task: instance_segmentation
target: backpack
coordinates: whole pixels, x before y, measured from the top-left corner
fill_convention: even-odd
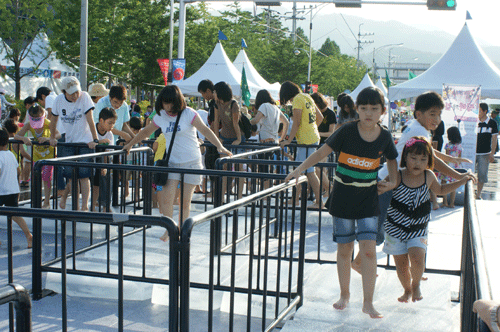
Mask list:
[[[245,138],[248,139],[251,137],[252,126],[250,122],[250,119],[240,111],[240,117],[239,124],[240,130]],[[231,106],[231,110],[236,101],[234,100],[233,99],[230,108]]]
[[[251,136],[252,126],[248,117],[240,112],[240,116],[239,125],[240,129],[244,135],[246,139],[249,139]]]

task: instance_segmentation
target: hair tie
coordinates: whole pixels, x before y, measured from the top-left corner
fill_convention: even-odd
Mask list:
[[[427,141],[420,139],[416,139],[412,137],[413,138],[411,138],[405,143],[405,147],[409,148],[410,147],[416,143],[419,142],[426,144],[428,143]]]

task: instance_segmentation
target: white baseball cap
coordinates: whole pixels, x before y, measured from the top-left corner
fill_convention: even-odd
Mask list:
[[[81,91],[81,88],[79,80],[74,76],[68,76],[70,77],[65,77],[62,81],[62,87],[61,85],[62,90],[66,90],[64,91],[70,95],[78,91]]]

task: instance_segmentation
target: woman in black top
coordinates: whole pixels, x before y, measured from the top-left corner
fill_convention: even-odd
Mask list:
[[[337,122],[336,116],[335,112],[328,107],[328,103],[325,97],[320,93],[313,93],[311,96],[315,103],[317,107],[323,115],[323,119],[321,123],[318,127],[320,138],[320,145],[324,144],[327,138],[331,136],[335,130]],[[322,184],[322,189],[324,197],[327,197],[330,191],[328,178],[327,174],[326,169],[323,169],[322,180],[321,177],[321,168],[317,167],[316,166],[315,171]],[[319,162],[323,163],[328,161],[328,156]]]

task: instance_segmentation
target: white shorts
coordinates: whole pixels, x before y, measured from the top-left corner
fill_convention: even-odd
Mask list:
[[[391,236],[385,233],[385,240],[383,250],[386,254],[393,255],[400,255],[407,254],[409,248],[417,247],[426,250],[427,248],[427,235],[420,237],[413,238],[408,240],[401,240],[397,238]]]
[[[169,167],[177,168],[194,169],[202,169],[204,168],[201,160],[185,163],[174,163],[170,162]],[[188,184],[196,185],[200,185],[202,182],[202,174],[194,174],[184,173],[184,182]],[[169,179],[181,181],[181,173],[169,173],[168,178]]]

